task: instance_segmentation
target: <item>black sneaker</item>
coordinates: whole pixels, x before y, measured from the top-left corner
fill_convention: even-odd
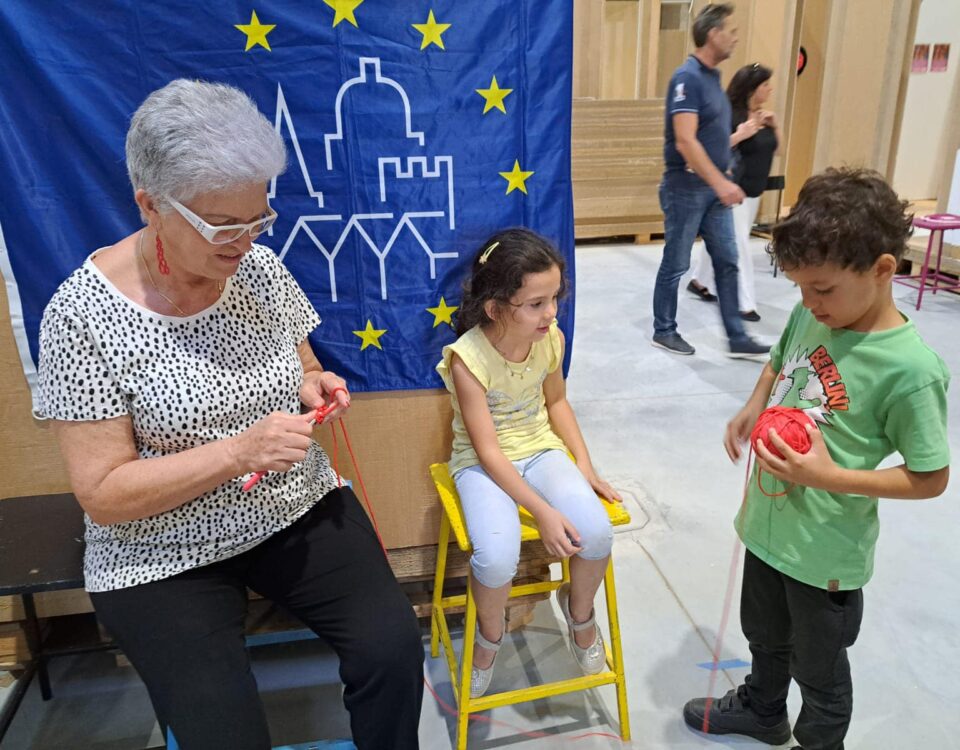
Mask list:
[[[714,302],[718,301],[718,297],[708,291],[706,287],[696,285],[692,280],[686,285],[686,290],[696,296],[700,299],[707,302]]]
[[[695,353],[695,348],[684,340],[678,333],[674,332],[666,335],[654,335],[651,342],[653,346],[664,349],[673,353],[683,355],[691,355]]]
[[[748,311],[741,311],[740,316],[744,321],[753,322],[758,322],[761,320],[761,316],[754,310]]]
[[[750,338],[744,339],[730,342],[730,349],[728,356],[732,358],[749,359],[754,359],[761,358],[768,354],[771,346],[762,344]]]
[[[744,684],[738,688],[731,690],[722,698],[712,700],[707,725],[707,734],[738,734],[747,736],[772,745],[781,745],[790,740],[792,733],[786,712],[778,718],[765,719],[759,716],[750,708]],[[707,698],[699,698],[688,701],[683,710],[684,722],[693,729],[703,732]]]

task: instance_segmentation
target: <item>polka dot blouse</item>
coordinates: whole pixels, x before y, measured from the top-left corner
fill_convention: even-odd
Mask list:
[[[227,282],[218,302],[188,318],[160,315],[126,298],[89,259],[62,284],[46,308],[41,325],[37,418],[71,421],[98,420],[130,415],[138,454],[145,459],[172,454],[236,435],[273,411],[299,412],[303,370],[296,348],[321,321],[299,286],[270,249],[254,244]],[[150,582],[241,553],[297,520],[337,483],[325,453],[314,442],[303,461],[285,473],[271,472],[248,493],[242,493],[243,476],[236,478],[176,508],[149,518],[101,526],[86,518],[85,578],[87,591],[101,592]]]

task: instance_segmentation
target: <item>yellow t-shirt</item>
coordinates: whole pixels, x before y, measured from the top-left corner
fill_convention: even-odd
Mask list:
[[[470,466],[478,464],[479,460],[465,428],[453,383],[450,365],[452,356],[455,352],[485,389],[487,401],[502,451],[509,460],[519,460],[549,449],[567,450],[563,442],[551,427],[546,409],[543,385],[545,378],[560,366],[562,350],[558,326],[555,320],[543,340],[534,343],[526,360],[521,363],[509,362],[496,350],[478,326],[468,331],[455,342],[443,348],[442,357],[436,368],[451,395],[454,413],[453,426],[454,437],[449,469],[451,474]]]

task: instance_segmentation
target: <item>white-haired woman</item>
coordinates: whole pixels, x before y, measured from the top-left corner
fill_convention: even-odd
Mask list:
[[[339,489],[326,455],[311,439],[311,426],[300,408],[336,404],[329,418],[339,417],[351,404],[342,379],[321,367],[306,338],[320,321],[305,295],[271,250],[253,242],[276,218],[267,201],[267,183],[286,167],[284,142],[245,94],[229,86],[178,79],[151,94],[133,116],[126,143],[127,167],[145,227],[92,255],[61,286],[48,305],[42,321],[38,416],[53,420],[75,494],[86,513],[85,579],[96,611],[144,679],[161,724],[185,750],[264,750],[272,745],[242,636],[248,587],[287,608],[333,646],[340,658],[345,700],[358,748],[416,748],[422,688],[422,649],[417,622],[382,553],[367,516],[349,488]],[[243,480],[259,469],[271,472],[249,492],[242,492]]]

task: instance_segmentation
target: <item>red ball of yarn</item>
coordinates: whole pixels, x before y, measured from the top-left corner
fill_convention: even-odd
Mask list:
[[[807,453],[812,445],[805,426],[817,427],[813,421],[802,409],[776,406],[765,409],[758,418],[751,434],[751,443],[756,451],[758,440],[763,440],[765,446],[771,453],[779,458],[784,458],[780,451],[771,443],[769,432],[771,428],[795,451],[802,454]]]

